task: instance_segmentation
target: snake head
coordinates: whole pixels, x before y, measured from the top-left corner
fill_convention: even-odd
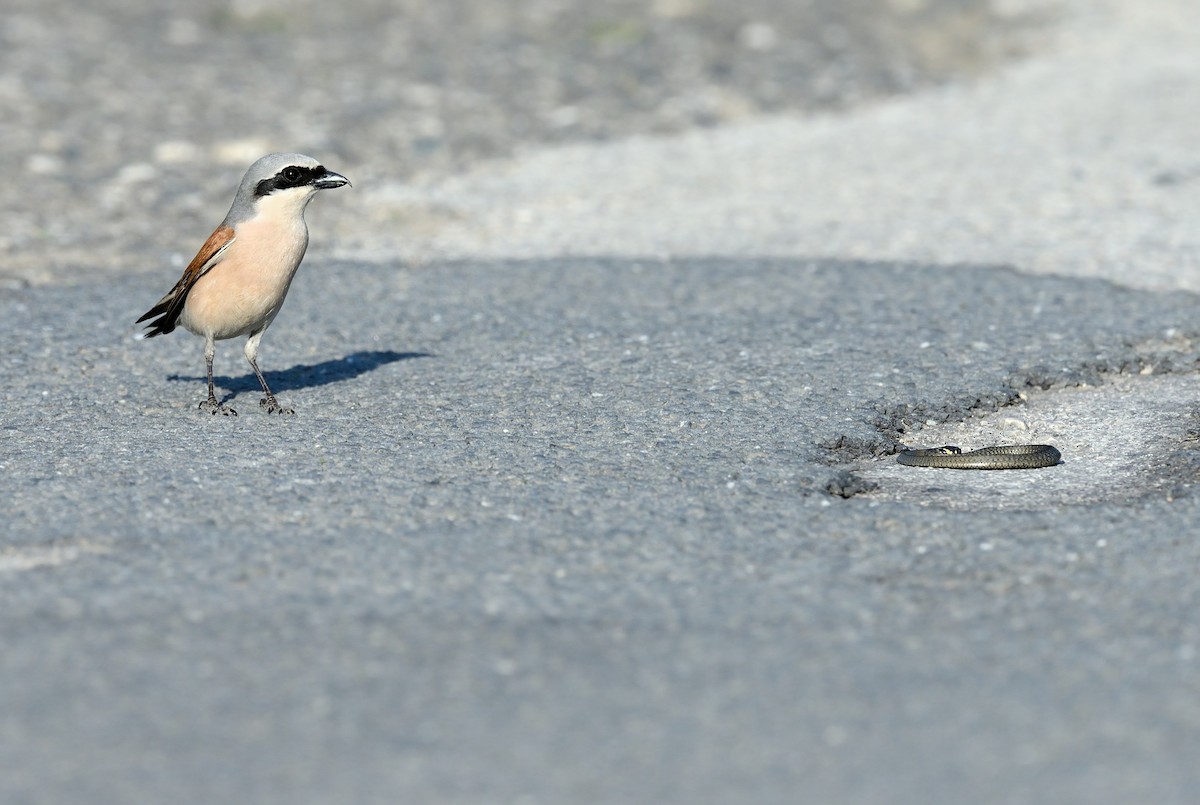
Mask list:
[[[934,448],[932,452],[936,452],[937,454],[948,455],[958,455],[962,453],[962,450],[957,446],[948,445],[943,447]]]

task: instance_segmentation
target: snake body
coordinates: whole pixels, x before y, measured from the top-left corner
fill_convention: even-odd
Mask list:
[[[906,449],[898,454],[897,460],[900,464],[911,466],[956,469],[987,470],[1004,469],[1028,469],[1052,466],[1060,462],[1062,453],[1053,446],[1041,444],[1024,444],[984,448],[964,453],[957,446],[917,449]]]

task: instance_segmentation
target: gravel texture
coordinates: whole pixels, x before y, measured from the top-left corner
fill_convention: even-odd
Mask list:
[[[269,150],[310,152],[364,186],[449,175],[483,158],[507,156],[522,145],[615,138],[641,132],[677,132],[785,110],[837,108],[989,69],[1023,49],[1039,15],[1028,13],[997,14],[986,0],[752,0],[738,3],[697,0],[590,2],[583,0],[340,2],[246,0],[157,3],[152,11],[136,0],[13,0],[0,21],[0,171],[24,181],[6,183],[0,203],[7,225],[0,237],[0,277],[12,282],[71,281],[95,272],[154,270],[207,234],[247,165]],[[379,229],[379,222],[352,206],[326,213],[339,240],[357,244]]]
[[[293,419],[259,413],[255,381],[232,344],[218,352],[218,383],[241,413],[235,420],[202,414],[202,342],[186,335],[132,342],[131,308],[158,295],[144,277],[5,293],[1,493],[5,504],[0,671],[8,704],[0,721],[0,799],[314,801],[729,801],[750,790],[758,802],[791,802],[800,781],[813,799],[871,801],[1183,801],[1196,784],[1195,595],[1196,446],[1188,433],[1200,393],[1172,373],[1196,366],[1195,299],[985,267],[776,260],[592,261],[310,265],[300,276],[286,310],[265,339],[261,362]],[[1088,386],[1169,382],[1185,398],[1142,413],[1152,426],[1121,431],[1140,443],[1100,455],[1061,436],[1066,465],[1023,473],[899,474],[889,453],[925,421],[1028,416],[1020,395],[1074,394],[1061,419],[1086,422]],[[997,310],[1026,326],[997,327]]]
[[[1132,287],[1200,290],[1200,163],[1193,134],[1200,125],[1200,30],[1200,16],[1191,0],[1157,0],[1147,3],[1087,2],[1065,4],[1063,25],[1047,31],[1045,49],[983,80],[953,83],[911,96],[882,100],[842,114],[772,116],[669,137],[632,137],[600,148],[582,145],[536,149],[441,180],[373,182],[354,202],[376,225],[370,235],[342,242],[343,254],[378,259],[401,253],[423,260],[430,256],[549,257],[558,255],[825,256],[945,263],[1013,264],[1025,272],[1103,278]],[[662,225],[664,211],[672,211],[670,225]]]

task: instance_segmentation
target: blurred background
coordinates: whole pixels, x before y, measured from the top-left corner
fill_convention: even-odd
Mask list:
[[[209,0],[147,4],[134,0],[7,0],[0,22],[0,166],[9,179],[0,190],[0,210],[8,224],[0,238],[0,285],[86,280],[98,270],[171,272],[163,264],[187,259],[223,214],[244,168],[268,150],[309,152],[362,186],[447,175],[528,147],[716,126],[764,114],[843,108],[952,79],[973,77],[1028,49],[1043,20],[1020,0],[526,0],[351,1]],[[364,216],[362,194],[347,194],[310,217],[316,250],[363,241],[379,223]]]

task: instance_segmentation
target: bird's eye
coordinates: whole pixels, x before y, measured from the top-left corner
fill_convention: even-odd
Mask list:
[[[293,182],[297,181],[300,177],[300,172],[295,166],[284,169],[283,174],[286,180]]]

